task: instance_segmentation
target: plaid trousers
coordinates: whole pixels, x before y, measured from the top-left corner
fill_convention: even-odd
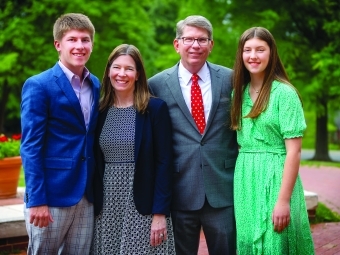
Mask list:
[[[29,255],[39,255],[43,254],[50,255],[60,255],[64,254],[71,255],[81,254],[82,255],[89,254],[93,234],[94,222],[93,204],[89,203],[84,196],[76,205],[69,207],[48,207],[55,222],[49,223],[48,227],[39,228],[29,223],[29,209],[24,204],[24,212],[27,232],[29,237],[29,241],[27,253]]]

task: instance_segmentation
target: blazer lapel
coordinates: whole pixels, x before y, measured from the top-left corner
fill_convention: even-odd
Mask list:
[[[90,123],[89,125],[92,125],[93,123],[93,119],[98,115],[99,103],[99,95],[100,97],[99,88],[100,90],[99,85],[91,78],[92,74],[90,74],[91,80],[92,89],[93,101],[91,110]]]
[[[80,104],[78,99],[69,81],[64,73],[60,67],[57,62],[57,64],[53,67],[55,78],[56,76],[56,82],[57,84],[64,93],[65,97],[69,100],[71,104],[74,108],[76,115],[79,119],[84,125],[85,128],[85,123]]]
[[[213,120],[220,101],[222,86],[222,80],[223,80],[221,75],[219,72],[220,68],[211,66],[209,62],[207,62],[210,71],[211,81],[212,102],[211,109],[209,115],[209,117],[207,121],[206,130],[207,131],[211,125]]]
[[[136,119],[135,136],[135,145],[134,156],[135,162],[137,162],[138,152],[139,154],[139,149],[141,145],[142,136],[143,132],[144,123],[145,121],[145,117],[147,113],[147,112],[144,114],[142,114],[138,112],[136,112]]]
[[[173,96],[174,100],[178,103],[177,104],[185,116],[194,128],[199,132],[192,116],[187,106],[183,97],[183,96],[179,82],[178,75],[178,63],[176,66],[169,70],[169,77],[166,81],[166,83]]]

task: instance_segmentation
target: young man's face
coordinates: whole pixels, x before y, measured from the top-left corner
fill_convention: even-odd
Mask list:
[[[81,76],[84,67],[90,56],[92,51],[93,45],[90,35],[90,33],[84,30],[69,30],[64,34],[63,38],[59,41],[55,40],[54,44],[59,54],[60,61],[69,69],[74,73]]]

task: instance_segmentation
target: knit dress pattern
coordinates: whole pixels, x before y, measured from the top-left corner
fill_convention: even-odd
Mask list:
[[[301,102],[296,91],[292,87],[274,80],[271,90],[270,99],[266,110],[255,119],[247,118],[242,118],[241,129],[237,131],[237,140],[240,147],[240,152],[236,164],[234,182],[234,200],[237,235],[237,255],[310,255],[315,254],[307,212],[302,183],[299,174],[290,199],[290,224],[280,233],[275,232],[272,220],[272,215],[281,186],[286,155],[285,139],[302,137],[306,126]],[[254,105],[250,97],[248,84],[243,94],[242,111],[242,116],[246,116]]]

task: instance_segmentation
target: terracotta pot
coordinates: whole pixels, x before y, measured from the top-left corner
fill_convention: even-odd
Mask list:
[[[2,159],[0,159],[0,199],[10,198],[15,197],[17,193],[17,189],[20,173],[22,163],[20,155],[16,157],[10,157]]]

